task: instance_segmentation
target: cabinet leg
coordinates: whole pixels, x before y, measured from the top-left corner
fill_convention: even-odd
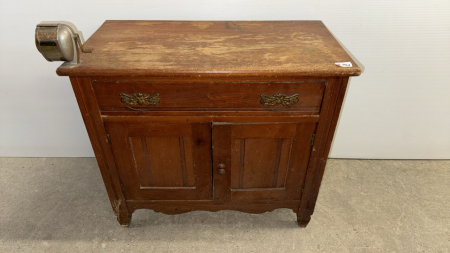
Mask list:
[[[297,214],[297,222],[299,227],[306,227],[310,221],[311,217],[309,214],[307,217],[301,217],[301,216],[298,212]]]
[[[124,212],[120,212],[117,217],[117,219],[121,226],[128,227],[131,221],[132,215],[132,213]]]

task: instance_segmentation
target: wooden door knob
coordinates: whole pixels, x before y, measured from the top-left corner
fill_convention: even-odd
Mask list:
[[[221,176],[222,175],[226,174],[226,165],[222,163],[218,165],[218,169],[219,167],[218,172]]]

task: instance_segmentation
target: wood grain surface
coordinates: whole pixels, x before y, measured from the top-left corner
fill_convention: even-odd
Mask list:
[[[158,76],[266,76],[360,76],[361,70],[336,40],[321,21],[106,21],[86,42],[85,47],[93,49],[93,53],[81,53],[81,63],[75,68],[59,68],[56,72],[60,75],[118,76],[123,75]],[[336,66],[334,62],[348,62],[352,62],[353,67],[345,68]]]
[[[211,168],[211,156],[210,123],[176,124],[163,124],[149,123],[145,124],[137,122],[133,124],[107,122],[104,127],[110,135],[111,145],[123,186],[127,199],[140,200],[156,199],[165,200],[178,200],[211,199],[212,195]]]
[[[289,208],[296,212],[299,226],[307,226],[313,212],[349,76],[360,74],[360,67],[340,68],[335,66],[334,61],[352,61],[320,21],[253,22],[107,21],[87,43],[86,47],[94,48],[94,54],[82,54],[81,65],[71,69],[58,68],[58,73],[70,76],[99,164],[113,209],[121,225],[128,225],[134,210],[144,208],[172,214],[198,210],[236,210],[254,213],[260,213],[278,208]],[[148,100],[150,95],[159,97],[156,108]],[[136,111],[146,107],[152,111]],[[121,92],[128,95],[122,101]]]
[[[326,82],[305,81],[293,82],[235,82],[231,83],[225,82],[202,82],[196,83],[180,82],[101,82],[94,81],[92,85],[95,92],[99,107],[102,112],[111,111],[134,111],[125,106],[125,104],[121,102],[120,93],[125,93],[129,95],[137,93],[143,93],[148,95],[155,94],[159,94],[160,103],[151,110],[156,111],[179,111],[186,110],[195,111],[212,110],[233,111],[237,110],[242,111],[248,110],[255,111],[301,111],[311,115],[319,113]],[[297,103],[291,106],[270,106],[264,107],[261,103],[261,94],[265,94],[271,96],[275,94],[280,94],[291,95],[298,94],[299,98]],[[138,109],[145,109],[149,106],[134,106]]]

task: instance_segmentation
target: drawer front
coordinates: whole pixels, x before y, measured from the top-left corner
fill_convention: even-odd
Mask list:
[[[195,83],[163,82],[93,81],[92,85],[96,96],[97,102],[101,111],[153,111],[216,111],[302,111],[311,114],[318,114],[326,84],[325,81],[272,82],[259,82],[255,83],[247,82],[222,83],[216,82]]]

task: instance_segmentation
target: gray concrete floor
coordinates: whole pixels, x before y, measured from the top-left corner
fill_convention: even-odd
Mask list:
[[[127,228],[120,227],[112,212],[95,159],[91,158],[0,158],[0,252],[303,252],[450,252],[450,161],[360,160],[329,160],[317,203],[315,214],[307,228],[298,228],[295,221],[296,217],[292,210],[282,209],[259,215],[228,211],[222,211],[214,213],[201,211],[178,215],[166,215],[148,210],[139,210],[134,213],[131,226]]]

